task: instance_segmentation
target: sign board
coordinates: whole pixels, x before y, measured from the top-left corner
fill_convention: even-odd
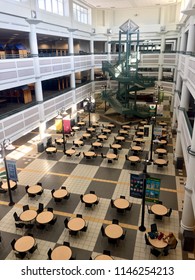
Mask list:
[[[14,181],[18,181],[17,171],[16,166],[16,161],[12,160],[6,160],[6,162],[8,174],[9,179]]]
[[[155,202],[159,200],[160,192],[160,179],[156,178],[153,178],[151,177],[146,179],[146,188],[145,199],[150,202]]]
[[[155,126],[154,129],[154,136],[162,136],[162,127]]]
[[[144,174],[131,174],[130,177],[130,196],[137,198],[140,198],[141,199],[143,195],[144,181]]]
[[[152,125],[144,125],[144,138],[145,142],[146,140],[150,140],[152,137]]]

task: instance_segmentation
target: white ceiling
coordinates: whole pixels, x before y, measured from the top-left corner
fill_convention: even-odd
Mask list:
[[[82,2],[86,4],[88,4],[93,8],[115,8],[119,9],[120,8],[138,8],[150,6],[155,6],[170,5],[172,4],[181,2],[181,0],[80,0],[80,2]]]

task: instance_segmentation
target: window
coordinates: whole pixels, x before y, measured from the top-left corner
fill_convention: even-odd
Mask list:
[[[79,5],[75,3],[73,3],[73,15],[74,19],[78,21],[83,23],[88,24],[90,23],[89,16],[90,11],[89,9]]]
[[[64,14],[63,0],[38,0],[39,9],[46,10],[48,12],[50,12],[61,15],[62,17]]]

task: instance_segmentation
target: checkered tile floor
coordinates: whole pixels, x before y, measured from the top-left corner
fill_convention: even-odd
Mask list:
[[[101,152],[105,154],[110,150],[110,145],[117,134],[119,126],[112,130],[112,134],[108,136],[108,140],[103,142],[103,148],[95,150],[99,155],[96,159],[86,160],[82,153],[91,149],[91,143],[97,138],[85,140],[85,145],[75,149],[81,152],[81,156],[69,158],[63,154],[63,146],[58,146],[57,154],[49,155],[45,152],[37,153],[38,131],[35,130],[14,143],[18,148],[8,155],[17,160],[18,180],[18,187],[13,193],[13,199],[16,204],[12,207],[8,206],[9,194],[0,194],[0,228],[2,239],[0,251],[0,259],[12,260],[16,258],[11,248],[10,242],[13,238],[17,238],[29,232],[25,230],[16,230],[13,215],[15,211],[20,215],[23,205],[29,204],[31,209],[37,209],[39,202],[43,203],[45,207],[53,207],[54,212],[57,216],[57,221],[55,225],[51,226],[44,231],[40,231],[35,227],[30,231],[34,236],[38,244],[38,248],[29,259],[36,260],[46,260],[48,248],[53,248],[64,241],[69,241],[77,260],[86,260],[99,254],[105,249],[110,250],[114,259],[148,260],[157,258],[150,254],[150,246],[145,245],[144,232],[138,231],[141,224],[141,200],[130,197],[130,173],[139,172],[143,170],[142,162],[133,167],[125,159],[125,154],[128,154],[132,138],[135,132],[134,127],[130,131],[130,136],[122,145],[122,149],[119,153],[119,159],[111,164],[100,156]],[[165,206],[174,208],[171,217],[164,217],[162,221],[157,220],[145,210],[145,227],[149,231],[151,223],[157,223],[158,229],[163,232],[173,232],[179,241],[176,250],[172,250],[168,256],[161,256],[157,259],[175,259],[179,260],[193,258],[193,254],[188,255],[186,252],[182,252],[181,243],[178,236],[182,207],[183,191],[183,184],[185,180],[185,170],[176,171],[173,162],[173,149],[175,140],[171,136],[169,140],[167,158],[169,162],[168,167],[159,168],[154,165],[148,166],[148,173],[152,176],[161,179],[161,187],[160,198]],[[116,246],[109,243],[106,238],[101,236],[101,226],[111,223],[114,218],[118,219],[123,228],[127,231],[125,239]],[[88,224],[88,230],[76,236],[70,236],[64,225],[64,218],[74,216],[78,213],[82,214]],[[133,205],[131,211],[124,214],[117,213],[110,205],[111,198],[115,199],[124,194]],[[93,189],[100,198],[100,202],[92,209],[86,208],[80,201],[80,195],[88,192]],[[60,188],[64,184],[70,193],[70,199],[56,204],[51,195],[51,190]],[[44,189],[43,194],[37,199],[28,197],[25,191],[25,185],[33,185],[40,181]],[[67,138],[66,150],[73,146],[73,141],[80,138],[87,127],[83,127],[81,131],[76,132],[74,136]],[[47,130],[48,135],[52,136],[53,140],[62,136],[56,133],[53,119]],[[97,114],[92,114],[92,121],[99,121],[101,125],[107,123]],[[142,160],[149,151],[151,145],[145,142]],[[157,157],[153,153],[153,158]]]

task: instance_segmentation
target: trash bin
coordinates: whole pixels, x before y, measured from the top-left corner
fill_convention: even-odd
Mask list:
[[[176,161],[176,169],[181,169],[182,171],[183,167],[184,161],[183,157],[178,157]]]
[[[195,235],[193,231],[190,231],[184,230],[183,234],[182,247],[184,251],[188,251],[190,252],[194,251],[194,243]]]
[[[44,144],[42,142],[37,144],[37,149],[38,153],[42,153],[44,150]]]

